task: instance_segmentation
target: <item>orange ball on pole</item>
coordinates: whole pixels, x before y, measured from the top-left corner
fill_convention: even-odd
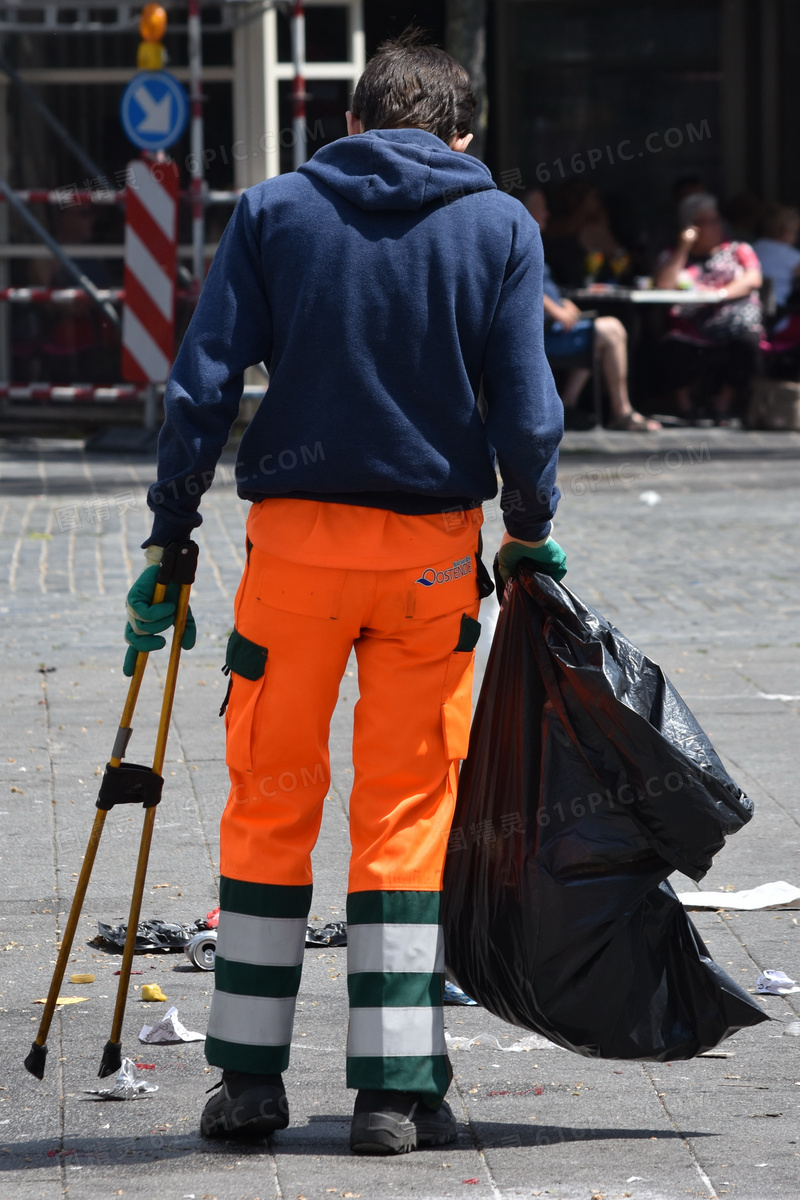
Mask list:
[[[161,5],[154,3],[149,3],[143,8],[140,18],[139,26],[141,37],[147,42],[159,42],[165,34],[167,25],[167,13]]]

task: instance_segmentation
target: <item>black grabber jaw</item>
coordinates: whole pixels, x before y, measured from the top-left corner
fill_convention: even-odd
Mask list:
[[[35,1041],[32,1044],[31,1049],[24,1061],[24,1065],[28,1072],[40,1080],[44,1079],[46,1057],[48,1048],[46,1044],[40,1044]]]

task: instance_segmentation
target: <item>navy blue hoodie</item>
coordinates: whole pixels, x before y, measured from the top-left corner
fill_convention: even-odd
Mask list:
[[[543,349],[542,250],[538,227],[520,202],[497,190],[485,165],[421,130],[396,128],[347,137],[320,149],[301,170],[259,184],[243,194],[225,231],[165,391],[166,420],[159,439],[158,478],[147,499],[155,515],[150,543],[186,538],[201,521],[197,508],[238,411],[244,369],[263,360],[269,369],[269,387],[241,441],[235,472],[240,496],[250,500],[289,495],[421,514],[478,506],[498,491],[491,447],[495,447],[504,484],[505,524],[513,536],[531,541],[546,536],[559,494],[555,486],[558,447],[563,427],[562,408]]]

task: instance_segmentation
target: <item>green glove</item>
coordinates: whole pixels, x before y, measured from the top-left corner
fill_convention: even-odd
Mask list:
[[[536,570],[548,575],[559,582],[567,572],[566,555],[561,546],[550,537],[538,547],[530,547],[520,542],[514,541],[501,545],[498,555],[498,568],[504,584],[522,560],[529,560]]]
[[[145,569],[130,589],[127,598],[128,623],[125,628],[125,640],[130,644],[123,665],[123,674],[128,677],[133,675],[138,653],[161,649],[166,643],[166,639],[159,634],[174,625],[180,586],[175,582],[167,585],[164,602],[152,604],[152,598],[159,571],[159,564],[155,563]],[[196,626],[190,607],[180,647],[185,650],[191,649],[196,643]]]

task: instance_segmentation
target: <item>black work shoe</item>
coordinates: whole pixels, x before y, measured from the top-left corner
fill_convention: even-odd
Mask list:
[[[201,1134],[209,1138],[235,1138],[253,1140],[265,1138],[277,1130],[286,1128],[289,1123],[289,1112],[287,1099],[281,1076],[277,1074],[252,1074],[224,1070],[221,1081],[212,1090],[219,1089],[207,1103],[201,1117]]]
[[[409,1092],[360,1089],[356,1099],[350,1137],[351,1152],[361,1155],[385,1155],[406,1153],[427,1146],[444,1145],[457,1140],[457,1126],[449,1105],[444,1100],[435,1112],[421,1102],[419,1096]]]

